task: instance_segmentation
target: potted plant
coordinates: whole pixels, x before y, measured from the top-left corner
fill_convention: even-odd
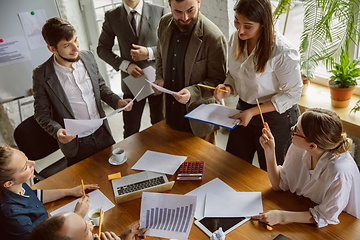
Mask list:
[[[360,77],[360,70],[357,66],[360,62],[360,58],[350,61],[350,57],[348,51],[342,49],[341,53],[338,64],[332,56],[328,60],[328,64],[332,69],[328,71],[333,74],[330,78],[329,83],[332,102],[332,107],[345,107],[349,106],[350,100],[353,92],[357,83],[356,78]]]
[[[359,33],[357,26],[359,25],[360,21],[357,14],[359,11],[359,0],[346,0],[348,1],[330,0],[325,1],[319,0],[302,0],[304,5],[303,28],[299,50],[301,59],[301,69],[305,75],[305,76],[310,77],[320,62],[327,59],[338,55],[341,48],[349,49],[348,47],[349,42],[356,38]],[[273,14],[274,16],[274,21],[276,21],[280,15],[286,12],[288,13],[290,9],[291,0],[279,0],[278,5]],[[284,31],[285,33],[286,21],[285,19]]]

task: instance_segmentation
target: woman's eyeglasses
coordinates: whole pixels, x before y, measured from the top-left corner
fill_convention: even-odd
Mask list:
[[[297,128],[295,127],[297,127],[296,124],[293,126],[292,133],[293,135],[301,138],[306,139],[306,137],[298,134],[297,135],[296,130]]]

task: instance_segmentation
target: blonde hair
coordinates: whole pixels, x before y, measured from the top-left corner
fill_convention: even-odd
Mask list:
[[[311,108],[302,114],[301,119],[301,126],[307,141],[315,143],[320,148],[327,151],[337,154],[345,152],[350,150],[352,145],[352,141],[343,130],[342,122],[339,116],[334,112],[329,110],[318,108]]]
[[[6,145],[0,145],[0,191],[0,198],[4,189],[4,183],[12,180],[16,170],[9,167],[11,161],[11,157],[13,153],[13,149],[10,146]]]

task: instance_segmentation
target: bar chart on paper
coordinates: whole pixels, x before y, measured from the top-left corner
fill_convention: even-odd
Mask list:
[[[196,197],[192,196],[177,195],[173,194],[149,193],[143,192],[140,221],[140,228],[146,227],[147,229],[146,235],[166,238],[187,239],[193,222],[196,204]]]

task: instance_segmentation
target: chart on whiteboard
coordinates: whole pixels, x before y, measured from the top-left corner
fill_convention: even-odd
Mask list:
[[[140,228],[147,228],[145,235],[166,238],[183,239],[187,239],[190,232],[194,217],[196,205],[196,196],[190,196],[171,194],[144,192],[142,198],[140,220]]]

